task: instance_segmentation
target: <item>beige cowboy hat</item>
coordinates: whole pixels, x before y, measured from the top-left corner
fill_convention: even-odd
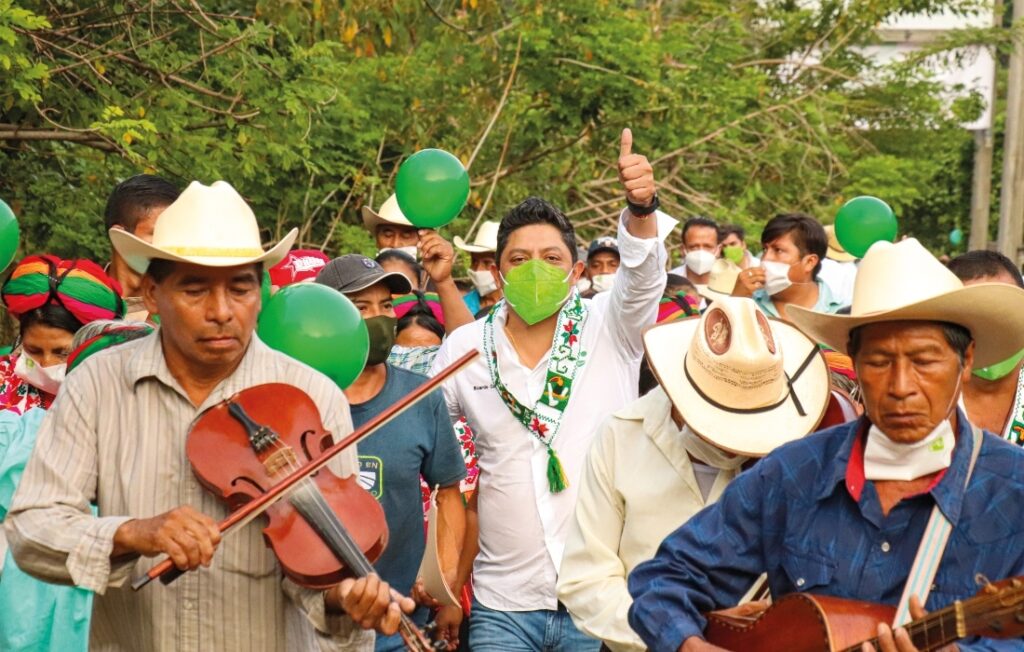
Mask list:
[[[719,448],[740,455],[755,457],[764,456],[777,447],[814,431],[824,414],[830,397],[829,371],[825,359],[816,343],[790,324],[764,316],[751,298],[724,297],[714,301],[702,315],[654,326],[645,331],[643,338],[650,367],[685,422],[697,435]]]
[[[872,323],[907,320],[949,322],[968,328],[975,340],[975,367],[984,367],[1006,359],[1024,347],[1024,332],[1019,319],[1024,312],[1024,289],[1004,284],[984,283],[965,287],[962,282],[915,239],[908,238],[897,243],[879,242],[871,246],[859,265],[850,315],[835,315],[819,313],[794,305],[787,307],[790,320],[810,336],[845,354],[850,332],[857,327]]]
[[[361,212],[364,227],[371,232],[371,234],[375,233],[378,226],[387,225],[393,225],[407,227],[412,227],[414,226],[403,214],[398,204],[397,195],[392,193],[385,201],[382,205],[379,212],[375,212],[368,206],[363,206]]]
[[[709,301],[713,301],[724,296],[731,296],[741,269],[738,265],[727,259],[721,258],[715,261],[709,273],[709,281],[707,285],[698,286],[700,294]]]
[[[836,235],[834,225],[825,225],[824,229],[828,238],[828,243],[826,257],[837,262],[849,262],[856,261],[857,257],[847,252],[840,243]]]
[[[477,253],[496,252],[497,246],[497,238],[499,227],[499,223],[494,221],[485,221],[480,226],[474,238],[472,243],[468,243],[459,236],[453,237],[453,242],[455,246],[464,251],[471,253]]]
[[[298,230],[294,228],[270,250],[264,251],[255,214],[239,193],[226,181],[216,181],[210,187],[194,180],[157,218],[151,243],[120,229],[110,229],[109,234],[112,244],[132,269],[139,273],[145,273],[152,259],[161,259],[195,264],[210,267],[228,267],[262,262],[272,266],[286,255],[297,236]]]

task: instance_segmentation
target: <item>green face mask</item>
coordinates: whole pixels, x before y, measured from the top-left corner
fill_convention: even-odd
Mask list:
[[[736,246],[725,246],[722,250],[722,257],[738,265],[742,263],[744,255],[742,247]]]
[[[369,351],[366,366],[372,366],[384,363],[387,359],[395,342],[397,319],[389,316],[377,316],[364,320],[369,334]]]
[[[1007,359],[990,366],[973,370],[973,375],[982,379],[989,381],[994,381],[1002,378],[1012,373],[1018,364],[1024,357],[1024,350],[1021,351]]]
[[[529,325],[535,324],[555,314],[569,297],[569,284],[568,280],[571,275],[560,268],[538,259],[532,259],[511,269],[507,276],[502,276],[505,298],[513,310]]]

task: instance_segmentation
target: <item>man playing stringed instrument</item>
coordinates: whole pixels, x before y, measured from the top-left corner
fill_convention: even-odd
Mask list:
[[[80,586],[96,591],[90,649],[106,651],[169,651],[226,650],[267,651],[373,650],[373,634],[360,628],[378,626],[392,634],[397,626],[399,604],[392,604],[388,586],[371,576],[323,591],[305,588],[282,576],[277,560],[265,544],[258,523],[249,524],[222,540],[214,517],[223,518],[228,509],[192,477],[184,441],[196,416],[240,391],[264,383],[284,383],[303,390],[319,408],[326,428],[338,438],[353,430],[344,394],[329,378],[265,345],[253,334],[260,305],[261,266],[281,260],[296,237],[294,230],[268,252],[262,249],[255,215],[239,194],[224,181],[208,187],[195,182],[157,219],[152,244],[119,229],[110,231],[112,241],[127,263],[144,276],[142,290],[147,310],[162,320],[155,334],[92,356],[66,383],[45,422],[4,526],[19,567],[43,580]],[[127,585],[141,558],[167,554],[180,570],[205,569],[184,575],[170,585],[132,594]],[[357,472],[354,446],[329,462],[340,477]],[[90,515],[90,503],[97,505],[99,517]],[[341,612],[356,613],[356,622]],[[411,610],[411,599],[400,605]]]
[[[637,567],[628,579],[633,601],[629,622],[653,651],[723,650],[705,639],[706,612],[735,605],[755,577],[766,571],[774,598],[797,592],[896,606],[893,623],[870,620],[854,641],[833,645],[839,630],[828,629],[813,649],[900,652],[941,649],[959,638],[960,650],[1019,650],[1023,639],[991,640],[975,636],[1015,636],[1022,630],[998,623],[1002,634],[979,613],[957,605],[952,628],[943,620],[906,623],[924,616],[922,605],[935,612],[976,594],[980,582],[1024,575],[1024,454],[1019,448],[974,427],[955,405],[974,363],[982,366],[1002,360],[1024,347],[1024,332],[1017,321],[1024,310],[1024,289],[999,284],[965,286],[914,239],[898,243],[876,243],[865,256],[857,279],[851,316],[829,315],[793,307],[789,317],[810,336],[853,357],[867,414],[858,420],[781,447],[732,482],[717,502],[666,538],[654,559]],[[731,649],[797,650],[794,634],[820,629],[816,622],[791,622],[785,638],[771,639],[772,631],[757,630],[749,644],[731,643]]]

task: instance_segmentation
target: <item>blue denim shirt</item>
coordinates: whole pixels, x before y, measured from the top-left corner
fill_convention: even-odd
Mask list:
[[[980,573],[993,581],[1024,574],[1024,450],[987,433],[967,491],[963,489],[971,454],[970,427],[961,411],[952,464],[942,478],[928,493],[903,500],[884,517],[873,482],[866,482],[857,502],[845,485],[847,462],[864,419],[834,427],[781,447],[733,480],[717,503],[705,509],[666,538],[653,559],[637,567],[629,576],[628,587],[635,601],[629,612],[629,622],[654,652],[676,650],[687,637],[700,636],[706,622],[701,612],[734,606],[762,572],[766,572],[773,597],[799,591],[897,605],[932,508],[936,503],[954,527],[925,607],[932,611],[979,592],[974,578]],[[1022,639],[1006,641],[967,639],[959,643],[962,650],[1021,650]]]

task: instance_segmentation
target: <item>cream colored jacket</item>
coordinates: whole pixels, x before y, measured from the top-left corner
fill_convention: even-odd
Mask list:
[[[639,637],[627,623],[627,612],[632,601],[627,589],[626,576],[636,565],[653,557],[662,540],[705,506],[691,463],[678,429],[670,417],[671,403],[660,386],[616,413],[604,424],[595,439],[583,471],[578,499],[557,582],[558,597],[565,604],[577,626],[588,635],[602,640],[615,652],[647,649]],[[721,470],[709,495],[708,504],[717,499],[736,472]]]

